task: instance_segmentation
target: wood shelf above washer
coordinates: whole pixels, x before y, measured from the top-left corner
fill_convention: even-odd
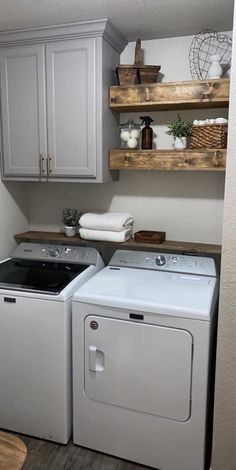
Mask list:
[[[162,149],[158,150],[110,150],[110,170],[122,170],[126,169],[147,170],[176,171],[225,171],[227,149],[195,149],[177,150]]]
[[[122,86],[114,86],[110,87],[110,108],[120,112],[130,112],[151,111],[185,109],[192,109],[211,108],[228,107],[229,101],[229,87],[230,81],[227,77],[226,79],[189,81],[160,83],[144,85]]]
[[[63,233],[55,232],[33,231],[26,232],[15,234],[14,237],[17,243],[25,242],[44,243],[51,243],[69,245],[83,245],[96,247],[99,250],[104,247],[110,248],[112,247],[114,251],[119,248],[152,251],[157,251],[155,252],[163,251],[187,253],[191,253],[201,255],[219,255],[221,252],[221,246],[219,245],[179,241],[166,240],[160,244],[151,244],[135,242],[133,238],[123,243],[119,243],[100,241],[90,241],[81,239],[78,235],[72,238],[66,237]]]

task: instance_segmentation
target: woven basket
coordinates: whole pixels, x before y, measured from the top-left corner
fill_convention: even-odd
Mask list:
[[[212,148],[216,149],[221,148],[227,148],[227,125],[217,124],[210,124],[208,125],[192,126],[190,141],[190,148],[194,149],[199,148]]]

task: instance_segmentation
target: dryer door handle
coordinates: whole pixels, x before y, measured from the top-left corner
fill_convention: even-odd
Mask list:
[[[101,372],[104,370],[104,366],[105,358],[104,353],[95,346],[91,345],[89,347],[89,370],[93,372]]]

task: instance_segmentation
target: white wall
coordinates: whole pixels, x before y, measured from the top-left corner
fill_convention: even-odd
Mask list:
[[[52,229],[59,230],[61,226],[61,210],[65,207],[72,206],[84,211],[91,210],[103,210],[128,211],[132,213],[135,219],[135,230],[143,229],[166,230],[168,239],[213,243],[221,243],[221,236],[224,182],[224,173],[156,172],[122,171],[119,182],[100,185],[90,184],[30,183],[30,202],[31,228],[45,230]],[[184,80],[191,79],[188,58],[189,48],[192,37],[144,41],[142,45],[145,52],[145,64],[160,64],[163,75],[163,81]],[[173,139],[165,134],[166,126],[169,122],[176,119],[176,112],[150,113],[154,120],[154,126],[155,137],[154,146],[161,148],[171,148]],[[182,111],[181,115],[190,119],[208,117],[227,116],[226,110],[199,110],[197,111]],[[130,43],[121,56],[121,63],[132,63],[134,59],[134,43]],[[131,115],[121,115],[121,122],[126,121]],[[132,115],[139,122],[140,113]]]
[[[1,217],[0,228],[1,226],[0,235],[0,260],[10,255],[15,245],[14,238],[13,239],[14,234],[23,231],[28,230],[29,226],[29,222],[28,218],[29,214],[29,205],[27,184],[7,183],[0,182],[0,211]]]

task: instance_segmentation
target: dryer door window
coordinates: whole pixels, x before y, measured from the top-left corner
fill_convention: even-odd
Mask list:
[[[192,360],[192,336],[188,331],[153,325],[90,315],[85,320],[85,381],[84,385],[86,396],[90,399],[147,413],[178,421],[186,421],[190,416]]]

